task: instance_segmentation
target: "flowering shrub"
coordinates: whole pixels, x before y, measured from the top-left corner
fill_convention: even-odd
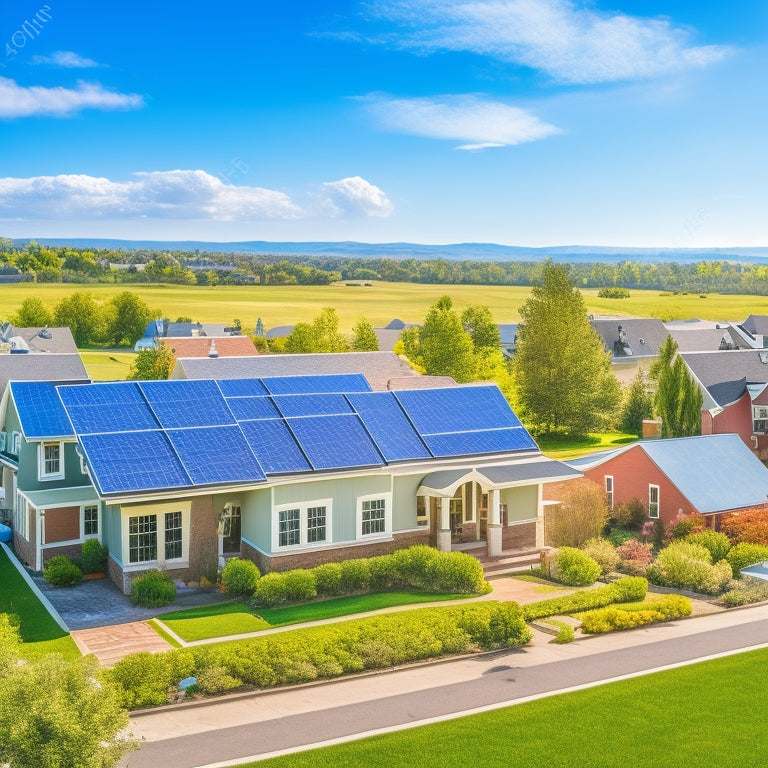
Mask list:
[[[652,545],[641,542],[635,539],[629,539],[616,548],[616,552],[620,559],[619,570],[625,573],[636,576],[645,576],[648,566],[653,558],[651,551]]]
[[[751,512],[734,513],[725,516],[721,524],[721,531],[729,538],[732,543],[746,543],[759,544],[768,546],[768,510],[756,510]]]

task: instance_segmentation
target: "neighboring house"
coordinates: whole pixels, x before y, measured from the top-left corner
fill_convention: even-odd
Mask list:
[[[169,348],[175,358],[208,358],[242,356],[256,356],[258,352],[249,336],[225,336],[222,337],[170,338],[160,339],[161,343]]]
[[[679,352],[727,351],[750,347],[741,334],[730,324],[726,322],[717,322],[695,319],[683,321],[671,321],[664,324],[668,332],[677,344]]]
[[[638,442],[612,451],[585,456],[567,463],[606,490],[611,507],[639,498],[645,506],[650,520],[660,519],[666,528],[682,514],[699,513],[708,517],[712,527],[718,527],[721,515],[728,513],[768,507],[768,470],[749,450],[735,433]]]
[[[11,381],[0,403],[0,460],[6,512],[4,516],[13,529],[14,548],[19,559],[39,572],[50,557],[61,554],[79,557],[83,540],[101,537],[101,505],[80,458],[70,423],[57,394],[55,382]]]
[[[735,433],[762,459],[768,459],[768,351],[746,350],[691,353],[683,353],[682,357],[702,393],[703,398],[701,426],[703,435]]]
[[[5,323],[0,326],[0,350],[16,353],[66,353],[77,354],[78,352],[71,330],[67,327],[48,327],[16,328],[9,323]]]
[[[516,351],[518,324],[499,324],[498,326],[500,337],[500,344],[503,355],[508,359],[512,359]]]
[[[222,324],[204,324],[197,322],[171,322],[166,319],[155,319],[148,324],[141,339],[137,341],[134,347],[135,351],[156,348],[158,341],[165,339],[169,340],[207,337],[224,338],[241,335],[241,328],[236,326],[226,326]]]
[[[624,362],[630,359],[658,357],[659,349],[664,343],[668,334],[667,330],[661,320],[646,318],[622,318],[596,318],[590,320],[591,325],[602,339],[605,351],[610,352],[613,363]]]
[[[263,355],[247,357],[233,357],[213,359],[207,358],[186,359],[180,356],[172,373],[171,379],[227,379],[281,376],[337,374],[363,374],[373,390],[387,390],[390,380],[403,378],[418,379],[420,375],[411,369],[409,365],[394,353],[385,352],[347,352],[339,353]]]
[[[374,393],[361,374],[330,376],[291,376],[270,378],[101,383],[57,388],[102,505],[103,542],[110,548],[109,575],[126,592],[133,577],[154,567],[168,570],[174,578],[197,579],[221,559],[236,555],[254,560],[262,571],[282,570],[383,553],[416,543],[433,544],[441,550],[475,545],[490,554],[543,543],[542,482],[578,477],[581,472],[544,456],[494,385]]]
[[[419,324],[413,323],[406,323],[398,318],[394,318],[384,327],[378,327],[374,328],[374,332],[377,338],[379,351],[393,351],[396,344],[400,338],[401,333],[404,329],[414,327]]]
[[[26,354],[0,354],[0,398],[2,398],[9,381],[87,381],[89,377],[78,353],[35,353],[31,352]]]
[[[768,348],[768,316],[750,314],[743,323],[734,325],[734,331],[739,334],[740,346],[750,348]]]
[[[293,330],[294,326],[292,325],[284,325],[280,326],[277,326],[266,331],[266,339],[278,339],[287,338]]]

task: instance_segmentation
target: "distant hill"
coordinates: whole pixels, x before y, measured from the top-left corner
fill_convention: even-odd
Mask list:
[[[258,241],[230,242],[132,240],[89,238],[32,238],[45,245],[93,249],[203,251],[225,253],[252,253],[307,256],[376,257],[431,259],[493,261],[541,261],[548,258],[563,262],[612,262],[616,261],[693,263],[701,261],[732,261],[759,263],[768,260],[768,247],[735,248],[636,248],[601,246],[559,246],[532,248],[485,243],[467,243],[440,245],[408,243],[312,242],[280,242]],[[30,239],[15,239],[16,244],[25,244]]]

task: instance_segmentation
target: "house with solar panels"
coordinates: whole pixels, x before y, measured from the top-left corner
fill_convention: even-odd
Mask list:
[[[442,550],[468,546],[493,555],[543,542],[541,483],[581,476],[580,471],[544,457],[494,385],[374,392],[362,374],[235,379],[100,383],[57,387],[59,401],[98,500],[99,539],[109,548],[109,575],[126,592],[133,577],[155,567],[192,582],[229,556],[242,556],[254,560],[262,572],[311,566],[319,563],[380,554],[417,543],[431,544]],[[49,403],[49,417],[53,421],[57,409]]]
[[[56,555],[80,556],[82,543],[89,538],[101,538],[101,503],[79,454],[72,427],[56,390],[56,382],[42,381],[10,381],[0,402],[0,466],[2,470],[2,521],[12,527],[15,552],[21,560],[35,570],[40,571],[49,558]],[[83,368],[83,383],[88,382]]]

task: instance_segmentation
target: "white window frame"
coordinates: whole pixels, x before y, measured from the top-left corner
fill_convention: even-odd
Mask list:
[[[328,547],[332,542],[332,499],[319,499],[315,500],[284,504],[274,506],[272,512],[272,552],[281,552]],[[279,513],[284,511],[299,509],[299,543],[280,546],[279,541]],[[326,513],[325,525],[326,533],[326,540],[313,542],[308,541],[308,509],[317,507],[325,507]]]
[[[12,431],[10,438],[10,450],[7,452],[11,454],[18,457],[20,452],[21,442],[21,431]]]
[[[47,481],[64,479],[65,475],[64,459],[64,443],[60,441],[44,441],[38,444],[38,481]],[[46,465],[45,450],[47,446],[57,446],[59,451],[58,466],[58,470],[54,472],[46,472]]]
[[[152,568],[184,568],[189,566],[189,551],[191,530],[190,521],[191,501],[180,501],[149,505],[125,505],[121,509],[122,547],[122,561],[124,571],[146,570]],[[156,516],[157,551],[155,560],[131,562],[130,555],[129,518],[143,516]],[[179,558],[165,559],[165,513],[181,512],[182,548],[182,556]],[[100,526],[102,521],[100,516],[99,521]]]
[[[608,475],[604,475],[605,485],[605,490],[608,502],[609,509],[613,509],[614,505],[614,476]]]
[[[84,455],[78,453],[81,474],[87,477],[90,477]]]
[[[382,493],[371,494],[358,497],[356,503],[356,540],[361,540],[368,541],[380,539],[388,539],[392,537],[392,492],[384,492]],[[367,501],[374,501],[376,500],[384,500],[385,504],[384,527],[384,531],[375,533],[367,534],[362,534],[363,520],[363,503]]]
[[[95,503],[87,503],[80,506],[80,539],[84,540],[94,538],[98,540],[102,529],[101,508],[99,504]],[[97,512],[97,517],[96,521],[97,529],[97,533],[85,533],[85,509],[96,508]]]
[[[660,516],[660,489],[658,485],[653,484],[649,484],[648,507],[648,514],[650,519],[658,519]],[[654,488],[656,492],[656,500],[654,503],[652,499]],[[655,514],[651,513],[655,504]]]

